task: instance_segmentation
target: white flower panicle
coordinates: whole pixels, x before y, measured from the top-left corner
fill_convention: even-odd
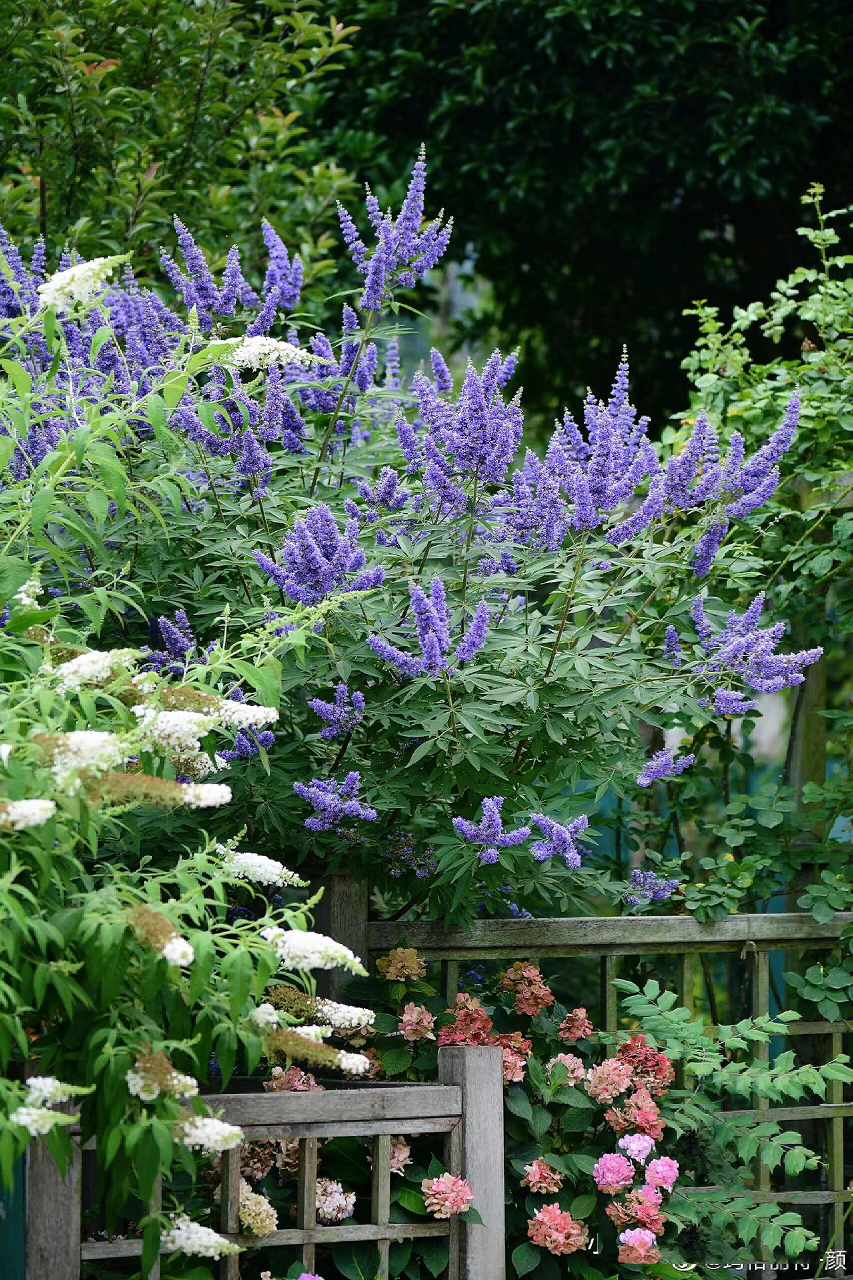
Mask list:
[[[86,262],[78,263],[64,270],[54,273],[38,287],[39,300],[43,307],[52,307],[63,313],[74,302],[84,303],[91,300],[103,288],[118,264],[127,260],[128,255],[115,255],[108,257],[97,257]]]
[[[267,885],[305,887],[308,883],[278,861],[256,853],[229,850],[226,846],[219,844],[216,851],[226,858],[226,869],[230,875],[237,879],[244,879],[257,883]]]
[[[332,1029],[330,1026],[308,1025],[293,1027],[290,1029],[303,1038],[314,1043],[319,1043],[332,1035]]]
[[[209,1155],[238,1147],[243,1139],[243,1133],[240,1128],[212,1117],[193,1116],[179,1132],[179,1138],[187,1147],[200,1147]]]
[[[314,1003],[315,1012],[335,1030],[350,1030],[373,1025],[376,1016],[373,1010],[349,1005],[322,998],[317,998]]]
[[[0,826],[7,827],[20,831],[25,829],[43,825],[56,813],[56,805],[53,800],[33,798],[14,801],[0,802]]]
[[[37,578],[33,578],[24,583],[13,596],[13,601],[23,608],[36,608],[38,604],[37,596],[42,592],[41,584]]]
[[[189,783],[182,786],[182,802],[187,808],[199,809],[219,807],[230,802],[232,798],[231,788],[224,784],[212,783]]]
[[[162,1237],[162,1245],[167,1252],[180,1252],[196,1256],[215,1259],[240,1253],[241,1247],[226,1239],[208,1227],[193,1221],[187,1215],[177,1215],[171,1219],[168,1227]]]
[[[25,1105],[18,1108],[9,1115],[9,1123],[23,1127],[33,1137],[41,1136],[51,1131],[57,1124],[66,1123],[71,1118],[46,1108]]]
[[[279,1027],[279,1019],[278,1012],[272,1004],[268,1002],[264,1002],[255,1009],[250,1016],[252,1021],[258,1027],[262,1029],[270,1029]]]
[[[54,751],[53,770],[57,783],[70,794],[75,794],[80,786],[79,774],[85,771],[98,773],[110,769],[124,762],[126,754],[125,747],[121,739],[111,732],[91,730],[76,730],[62,735]]]
[[[268,368],[274,365],[297,364],[308,367],[319,358],[310,351],[297,347],[290,343],[275,339],[265,335],[245,336],[237,347],[220,362],[231,367],[257,370]]]
[[[171,938],[167,940],[160,950],[160,955],[171,965],[177,967],[187,967],[193,963],[194,957],[194,950],[191,944],[184,938],[175,933]]]
[[[69,1100],[78,1090],[73,1086],[68,1085],[51,1076],[34,1076],[26,1079],[27,1093],[25,1101],[25,1105],[29,1107],[37,1107],[58,1105]]]
[[[127,669],[132,662],[138,658],[137,650],[124,649],[107,652],[91,651],[79,655],[56,668],[55,675],[59,677],[58,688],[59,693],[76,692],[86,685],[101,687],[109,681],[115,672]]]
[[[268,1236],[277,1230],[278,1220],[276,1211],[267,1197],[254,1191],[245,1179],[240,1179],[239,1215],[242,1225],[258,1237]]]
[[[187,710],[161,710],[142,704],[133,707],[133,713],[137,716],[144,738],[154,746],[168,751],[194,753],[199,751],[201,739],[217,725],[217,717]]]
[[[236,729],[246,729],[273,723],[279,719],[279,711],[275,708],[238,701],[225,698],[220,700],[212,714],[215,714],[220,723],[224,726]]]
[[[178,1072],[162,1054],[142,1056],[126,1074],[126,1082],[130,1094],[145,1102],[154,1101],[161,1093],[183,1098],[197,1095],[199,1088],[198,1082],[194,1077]]]
[[[363,975],[365,971],[359,959],[349,948],[321,934],[312,931],[286,930],[276,926],[271,926],[261,930],[261,936],[275,947],[283,968],[305,972],[316,969],[326,970],[338,967]]]
[[[370,1071],[371,1063],[370,1058],[363,1054],[339,1051],[335,1065],[346,1074],[355,1075],[362,1075]]]

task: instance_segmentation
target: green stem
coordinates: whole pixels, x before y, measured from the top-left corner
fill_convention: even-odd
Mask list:
[[[654,599],[665,583],[666,579],[662,579],[657,585],[649,594],[639,607],[629,618],[623,629],[620,633],[616,641],[617,646],[627,636],[638,617],[642,614],[645,609]]]
[[[560,643],[568,620],[568,616],[580,577],[585,549],[589,534],[584,533],[578,550],[573,580],[565,601],[561,615],[558,631],[549,658],[544,675],[547,680],[553,666]]]
[[[362,337],[350,370],[345,380],[336,405],[330,418],[321,446],[316,467],[310,484],[310,495],[313,496],[329,442],[338,420],[343,403],[358,367],[360,360],[368,341],[369,335],[375,321],[376,313],[371,311],[366,321]]]
[[[442,672],[446,692],[448,707],[450,712],[451,722],[451,726],[454,738],[458,737],[456,720],[449,678],[446,671]]]
[[[202,454],[200,452],[198,456],[200,466],[207,479],[219,517],[226,532],[228,531],[228,524],[212,477]],[[251,593],[242,568],[235,558],[235,567],[242,587],[247,600],[250,605],[253,603]]]
[[[464,610],[466,602],[466,597],[469,568],[469,554],[476,522],[477,514],[478,482],[478,474],[475,470],[474,478],[472,519],[470,520],[465,547],[465,559],[462,583],[462,605]],[[464,637],[465,623],[464,613],[460,631]]]

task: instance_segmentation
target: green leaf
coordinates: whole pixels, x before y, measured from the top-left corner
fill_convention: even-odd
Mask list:
[[[30,506],[30,523],[33,533],[37,536],[41,533],[54,502],[54,490],[49,486],[39,490],[35,495]]]
[[[423,1216],[427,1215],[427,1211],[425,1207],[423,1193],[413,1187],[403,1185],[396,1190],[396,1200],[406,1209],[410,1212]]]
[[[530,1099],[519,1085],[510,1085],[507,1089],[505,1095],[505,1104],[508,1110],[529,1123],[533,1122],[533,1109]]]
[[[32,576],[32,570],[28,562],[20,558],[11,556],[0,556],[0,599],[5,605]]]
[[[531,1244],[524,1242],[515,1248],[511,1256],[511,1260],[517,1276],[522,1277],[537,1268],[542,1256],[541,1251]]]
[[[417,1240],[418,1256],[433,1277],[438,1277],[446,1268],[449,1256],[449,1246],[446,1239],[425,1237]]]

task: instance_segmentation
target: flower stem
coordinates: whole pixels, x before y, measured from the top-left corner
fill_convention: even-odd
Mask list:
[[[316,467],[312,478],[309,493],[313,496],[327,448],[338,420],[344,401],[368,341],[369,335],[375,321],[376,313],[371,311],[366,322],[361,340],[351,367],[344,382],[336,405],[330,418],[321,446]]]
[[[446,692],[448,707],[450,712],[451,722],[451,726],[454,738],[458,738],[457,726],[449,678],[447,672],[442,672]]]
[[[202,454],[199,452],[199,463],[206,478],[220,519],[224,529],[228,530],[228,525],[213,479]],[[235,566],[240,582],[248,603],[252,605],[252,597],[242,567],[235,559]]]
[[[544,678],[548,677],[553,666],[561,639],[563,635],[572,603],[580,577],[588,534],[584,533],[578,550],[574,576],[571,586],[567,594],[561,615],[559,627],[544,674]]]

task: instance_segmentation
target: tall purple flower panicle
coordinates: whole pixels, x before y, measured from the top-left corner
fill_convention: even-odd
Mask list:
[[[664,651],[664,657],[675,666],[680,666],[682,662],[682,650],[679,636],[676,628],[672,625],[668,625],[665,632]]]
[[[660,466],[655,450],[647,436],[648,418],[638,418],[628,399],[629,362],[625,354],[620,363],[608,403],[599,402],[589,393],[584,406],[585,437],[567,410],[562,423],[557,424],[546,454],[545,464],[574,506],[570,522],[576,529],[594,529],[604,523],[605,516],[633,498],[639,487],[649,478],[651,482],[650,492],[637,513],[615,526],[609,536],[617,545],[634,537],[663,512],[663,489]]]
[[[443,225],[443,213],[429,223],[423,223],[426,170],[423,148],[413,169],[409,187],[399,214],[395,220],[390,212],[383,214],[369,188],[367,188],[366,208],[378,244],[370,255],[350,214],[339,203],[338,210],[343,239],[359,273],[365,276],[365,287],[359,304],[365,310],[378,310],[391,296],[395,286],[410,288],[440,261],[446,250],[452,230],[452,220]]]
[[[238,301],[243,307],[257,306],[258,296],[245,280],[241,271],[239,250],[237,246],[232,246],[228,253],[221,286],[217,298],[216,309],[219,315],[230,316],[234,314]]]
[[[546,839],[535,841],[531,847],[534,858],[537,862],[543,862],[559,855],[570,869],[578,869],[582,863],[582,858],[575,841],[577,835],[588,828],[588,816],[580,815],[564,826],[543,814],[536,813],[531,816],[531,821],[543,834]]]
[[[286,536],[282,549],[282,566],[263,553],[256,550],[254,557],[259,567],[279,588],[296,601],[307,606],[315,605],[335,592],[342,594],[374,588],[384,582],[384,569],[380,566],[364,570],[365,554],[358,546],[358,526],[355,520],[348,521],[342,535],[327,504],[319,504],[297,520]]]
[[[453,390],[453,379],[443,355],[437,348],[432,348],[430,352],[430,360],[435,388],[439,394],[450,394]]]
[[[560,482],[550,469],[528,449],[522,469],[513,471],[511,476],[512,492],[500,492],[493,500],[493,512],[498,518],[497,536],[499,540],[509,539],[515,543],[553,552],[562,546],[572,524],[572,513],[563,495]]]
[[[709,572],[717,552],[729,529],[729,523],[726,521],[722,523],[715,523],[703,534],[696,546],[691,561],[691,565],[697,577],[703,577]]]
[[[372,486],[366,481],[359,479],[356,484],[359,495],[367,504],[364,514],[365,520],[369,523],[375,523],[383,512],[395,512],[405,507],[411,495],[409,490],[401,487],[399,473],[392,467],[383,467],[376,483]]]
[[[652,870],[643,870],[635,867],[631,872],[630,892],[625,895],[624,900],[628,905],[640,905],[654,901],[661,901],[669,899],[679,888],[680,883],[679,879],[665,879]]]
[[[309,700],[307,704],[326,723],[319,736],[327,741],[344,735],[349,732],[362,720],[365,708],[365,696],[356,690],[350,695],[347,683],[340,683],[336,686],[334,703],[329,703],[318,698]]]
[[[501,812],[505,797],[496,796],[484,798],[481,803],[483,816],[479,824],[475,824],[465,818],[457,816],[452,819],[454,829],[464,840],[484,846],[479,854],[481,863],[489,864],[497,862],[500,848],[515,846],[522,843],[530,836],[531,830],[529,826],[523,825],[512,831],[504,831]]]
[[[410,602],[416,625],[417,636],[421,651],[420,658],[409,654],[376,635],[368,637],[368,645],[377,656],[396,667],[400,674],[409,679],[419,675],[437,675],[448,669],[448,656],[452,645],[451,622],[443,584],[437,576],[431,581],[429,596],[415,581],[409,584]],[[453,656],[453,661],[460,665],[470,662],[482,648],[487,636],[489,617],[489,608],[485,601],[480,601],[469,623],[467,634],[460,640]]]
[[[300,257],[295,254],[291,262],[286,246],[270,223],[265,219],[261,223],[263,237],[270,258],[264,281],[263,292],[264,298],[269,298],[275,291],[277,304],[290,312],[299,304],[303,275],[303,267]]]
[[[281,371],[273,365],[267,376],[265,401],[260,416],[257,433],[264,440],[270,442],[279,441],[287,453],[298,454],[306,452],[304,441],[306,434],[306,425],[298,410],[285,390],[285,381]]]
[[[271,472],[271,457],[259,442],[250,427],[240,437],[238,442],[235,463],[235,470],[241,478],[241,483],[250,489],[254,497],[263,497]]]
[[[705,656],[691,670],[713,687],[725,676],[738,678],[756,693],[772,693],[800,684],[805,680],[803,669],[817,661],[824,651],[819,647],[786,655],[777,654],[776,650],[785,633],[785,624],[781,622],[766,628],[759,627],[765,596],[761,592],[742,615],[731,611],[722,630],[715,632],[707,619],[701,597],[694,602],[693,618]],[[733,708],[742,695],[731,698],[732,691],[714,688],[712,698],[703,702],[721,714],[739,714],[734,710],[719,710],[724,704]]]
[[[26,266],[18,248],[10,239],[4,228],[0,224],[0,251],[10,274],[0,270],[0,316],[9,318],[25,314],[34,314],[39,308],[38,285],[43,281],[45,244],[40,239],[33,251],[30,266]]]
[[[695,754],[688,754],[681,757],[676,757],[672,749],[663,749],[655,754],[644,766],[641,772],[636,779],[638,785],[645,788],[650,786],[653,782],[667,779],[681,774],[695,762]]]
[[[294,792],[312,805],[316,815],[305,819],[304,826],[311,830],[320,832],[340,828],[344,819],[377,820],[376,810],[356,800],[360,784],[360,773],[351,770],[342,782],[337,782],[334,778],[327,781],[316,779],[307,784],[297,782],[293,784]]]
[[[218,308],[219,290],[201,251],[187,227],[175,216],[174,223],[180,249],[185,263],[186,273],[182,272],[172,257],[161,250],[161,263],[176,291],[181,294],[188,309],[196,308],[200,324],[205,328],[211,328],[213,312]]]
[[[718,434],[708,421],[703,411],[696,417],[691,435],[682,451],[670,458],[665,469],[666,503],[668,511],[686,510],[701,505],[709,499],[719,497],[722,485],[722,477]]]

